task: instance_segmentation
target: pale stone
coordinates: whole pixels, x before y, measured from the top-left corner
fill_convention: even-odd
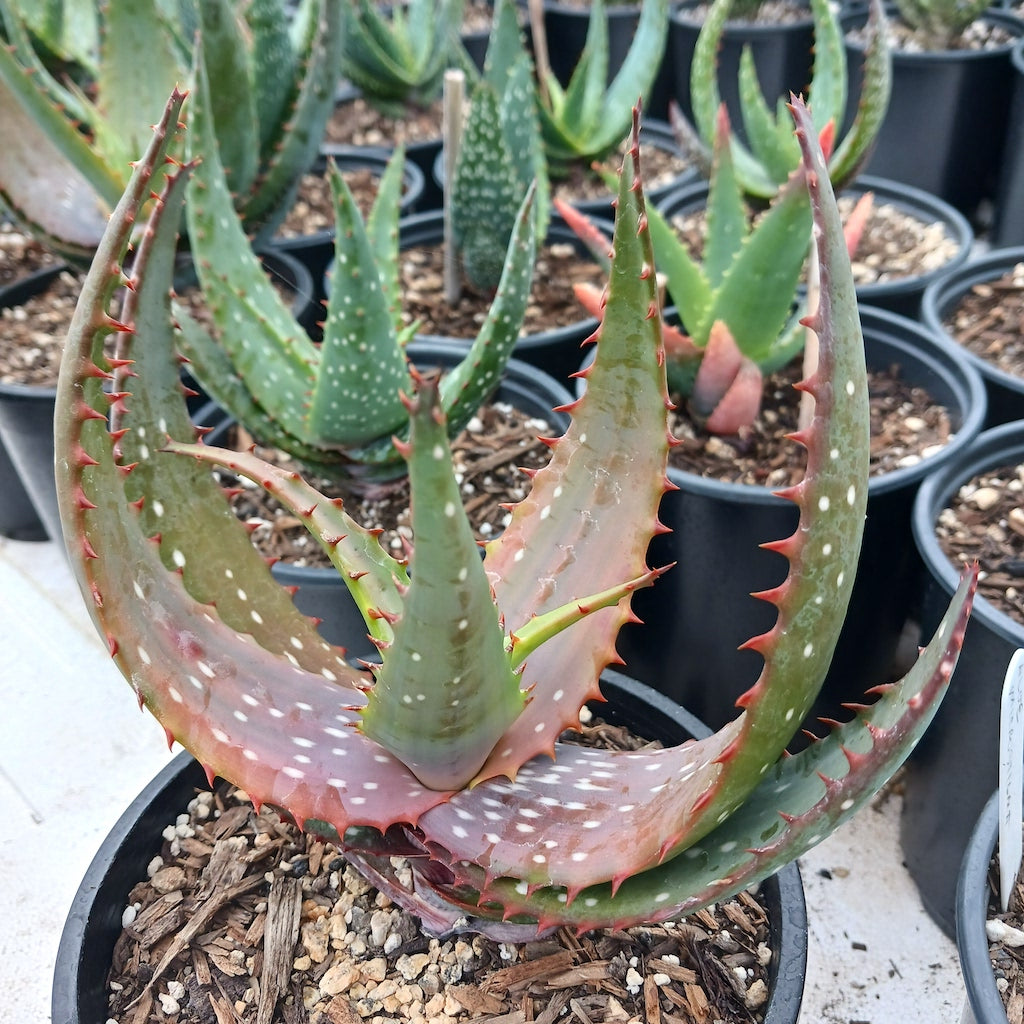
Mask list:
[[[359,977],[358,968],[349,963],[342,962],[333,965],[324,973],[319,982],[320,992],[325,996],[332,997],[346,992]]]

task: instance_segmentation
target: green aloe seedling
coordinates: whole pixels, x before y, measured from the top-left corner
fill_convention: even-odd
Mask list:
[[[402,326],[398,255],[398,226],[403,157],[401,149],[393,153],[366,224],[342,176],[331,166],[328,172],[335,200],[335,265],[321,343],[313,343],[264,275],[233,206],[230,186],[219,157],[207,83],[201,77],[190,117],[188,152],[198,160],[190,172],[186,220],[198,277],[212,315],[214,330],[209,332],[180,308],[175,311],[178,334],[175,344],[209,394],[257,438],[284,451],[326,476],[343,477],[368,484],[405,475],[405,463],[393,440],[408,431],[409,415],[399,393],[412,387],[405,346],[412,329]],[[532,281],[536,247],[531,195],[520,204],[501,281],[484,324],[462,362],[446,376],[441,400],[453,435],[461,430],[495,388],[520,332]]]
[[[88,261],[126,184],[130,161],[141,151],[172,87],[192,74],[194,31],[202,36],[200,69],[209,76],[216,101],[217,136],[225,163],[231,168],[232,186],[249,230],[262,229],[269,233],[286,211],[299,178],[314,160],[334,99],[342,26],[338,4],[324,0],[304,0],[294,20],[287,17],[281,0],[258,0],[242,6],[227,0],[182,3],[173,16],[160,0],[105,4],[98,12],[102,47],[93,65],[85,70],[91,84],[89,90],[52,74],[36,51],[29,31],[5,0],[0,0],[0,12],[10,45],[0,48],[0,181],[0,199],[41,241],[72,260]]]
[[[538,106],[545,151],[551,177],[563,176],[570,164],[582,162],[587,166],[606,157],[629,132],[629,110],[638,98],[650,95],[667,40],[669,9],[668,0],[641,0],[639,21],[626,57],[609,84],[608,80],[608,24],[603,0],[592,0],[585,47],[564,89],[550,71],[544,74],[538,88]]]
[[[412,0],[408,3],[396,3],[384,11],[372,0],[337,0],[345,13],[345,37],[340,73],[362,91],[364,98],[387,114],[399,116],[407,103],[425,105],[440,93],[444,70],[464,63],[459,34],[465,0]]]
[[[165,269],[173,262],[175,225],[188,172],[171,172],[135,257],[126,305],[115,317],[109,307],[125,280],[119,269],[138,209],[161,162],[181,98],[175,95],[110,224],[85,283],[65,352],[57,405],[58,488],[69,556],[95,624],[143,705],[208,769],[289,814],[304,828],[342,838],[354,864],[381,865],[389,893],[442,930],[464,915],[480,930],[509,917],[543,928],[562,922],[578,928],[673,918],[755,882],[812,845],[862,806],[917,741],[947,685],[963,635],[973,582],[966,578],[938,632],[904,680],[882,689],[875,703],[796,756],[781,756],[825,675],[852,588],[864,518],[868,465],[867,385],[854,289],[837,211],[807,110],[794,105],[822,266],[820,306],[807,322],[820,338],[819,368],[800,385],[816,402],[812,423],[794,439],[807,447],[807,475],[783,494],[800,508],[799,529],[771,546],[790,561],[786,581],[760,597],[778,607],[778,624],[748,644],[765,658],[762,677],[739,701],[738,718],[709,738],[665,749],[612,753],[559,743],[560,732],[578,726],[581,704],[599,698],[599,673],[611,660],[632,591],[660,575],[644,562],[666,482],[668,400],[650,240],[640,179],[637,124],[620,176],[613,267],[594,360],[567,433],[552,443],[551,459],[481,562],[458,499],[437,383],[413,375],[407,445],[415,535],[409,577],[343,511],[300,480],[253,457],[195,444],[177,381],[178,363],[160,339],[168,313]],[[277,494],[308,524],[358,596],[382,659],[371,680],[321,640],[272,579],[208,473],[209,463],[233,466]],[[407,888],[379,852],[407,852],[420,894]],[[115,358],[103,353],[116,332]]]
[[[747,195],[768,200],[788,179],[799,163],[800,154],[785,107],[785,98],[766,98],[761,92],[751,51],[747,47],[741,56],[739,75],[740,103],[748,146],[734,136],[731,141],[736,172]],[[870,154],[887,109],[891,87],[891,60],[882,0],[871,0],[862,90],[853,124],[829,156],[828,169],[832,185],[838,188],[852,179]],[[673,121],[685,150],[693,152],[706,169],[710,167],[721,97],[718,85],[717,50],[734,0],[715,0],[700,32],[691,67],[692,125],[676,110]],[[837,12],[827,0],[810,0],[814,29],[814,70],[807,97],[818,133],[842,124],[847,102],[847,71],[845,49]]]
[[[549,216],[550,190],[535,104],[533,64],[524,47],[513,0],[498,0],[482,76],[474,83],[470,97],[470,108],[459,146],[453,179],[445,199],[451,206],[453,241],[470,284],[484,292],[496,289],[503,266],[505,248],[513,230],[523,198],[531,187],[535,190],[536,235],[540,240],[546,235]]]

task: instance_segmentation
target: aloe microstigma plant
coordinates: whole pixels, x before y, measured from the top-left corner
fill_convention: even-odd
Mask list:
[[[745,47],[740,59],[739,80],[740,107],[748,144],[733,135],[731,142],[736,172],[747,195],[769,200],[799,164],[800,151],[793,137],[784,97],[765,97],[761,91],[751,50]],[[885,16],[880,0],[870,0],[862,90],[852,124],[829,156],[828,171],[835,189],[850,181],[868,159],[888,107],[891,84],[891,61]],[[691,92],[694,123],[690,124],[677,108],[673,110],[673,121],[684,149],[693,153],[699,165],[710,168],[721,98],[718,82],[717,53],[724,28],[735,0],[714,0],[697,40],[691,67]],[[838,13],[827,0],[810,0],[814,31],[814,67],[806,97],[817,131],[836,131],[843,122],[847,103],[847,73],[846,54]]]
[[[179,338],[171,339],[169,318],[164,343],[176,346],[208,393],[258,440],[288,453],[318,473],[367,487],[406,474],[406,464],[392,438],[408,430],[409,416],[399,394],[412,386],[405,344],[413,328],[402,326],[398,255],[398,225],[403,156],[400,148],[391,157],[366,224],[341,174],[331,165],[328,174],[335,201],[335,261],[322,341],[314,344],[268,281],[245,235],[218,152],[207,84],[201,77],[191,112],[187,151],[198,159],[187,190],[187,224],[197,273],[213,319],[212,333],[178,307],[174,317]],[[488,314],[467,354],[443,380],[441,399],[452,435],[461,430],[495,389],[521,330],[532,281],[536,248],[532,194],[519,203],[501,277]]]
[[[126,280],[119,270],[136,212],[164,158],[182,98],[176,93],[114,216],[85,283],[65,352],[57,406],[58,488],[69,556],[94,622],[142,703],[208,770],[240,785],[256,803],[279,807],[306,829],[337,837],[357,865],[389,864],[380,851],[407,853],[419,893],[385,877],[390,893],[438,929],[465,915],[481,931],[509,916],[535,929],[563,923],[580,928],[672,918],[749,885],[812,845],[854,812],[891,773],[920,736],[954,669],[974,583],[966,577],[940,629],[905,678],[880,690],[877,701],[796,756],[781,756],[824,677],[850,596],[864,517],[868,452],[866,377],[852,277],[836,208],[808,112],[794,104],[821,261],[821,304],[807,322],[821,341],[818,369],[800,386],[816,400],[815,417],[795,439],[807,448],[807,476],[784,493],[801,511],[797,532],[770,545],[791,563],[786,581],[761,597],[778,607],[778,624],[748,644],[765,658],[763,676],[740,698],[737,718],[711,737],[672,748],[617,753],[562,745],[558,737],[599,694],[599,674],[615,657],[615,633],[630,617],[628,597],[662,573],[644,562],[666,482],[667,400],[651,247],[642,195],[636,120],[619,181],[613,266],[593,363],[565,434],[551,443],[551,458],[481,562],[460,506],[435,379],[414,375],[406,402],[413,430],[403,448],[411,477],[414,540],[408,577],[343,510],[290,473],[195,442],[177,382],[178,363],[152,336],[164,329],[168,298],[155,264],[170,265],[186,167],[172,170],[135,255],[124,308],[115,317],[110,303]],[[319,638],[272,579],[208,475],[209,463],[232,466],[283,498],[326,548],[361,605],[382,659],[370,679]]]
[[[50,72],[34,47],[31,34],[5,0],[0,0],[0,14],[9,45],[0,47],[0,175],[0,200],[38,239],[69,259],[88,262],[126,184],[130,162],[142,149],[172,87],[192,75],[195,31],[201,35],[199,69],[210,77],[216,104],[217,137],[225,164],[231,168],[231,185],[248,229],[272,233],[291,200],[299,179],[313,161],[333,106],[342,28],[340,5],[322,0],[304,0],[293,20],[286,14],[281,0],[259,0],[242,6],[227,0],[181,3],[174,18],[159,0],[104,4],[98,13],[102,46],[94,64],[85,70],[93,85],[89,91]]]

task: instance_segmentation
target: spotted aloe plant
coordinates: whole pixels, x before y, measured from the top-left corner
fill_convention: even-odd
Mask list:
[[[644,563],[666,482],[667,400],[651,250],[640,180],[636,122],[618,193],[614,261],[595,359],[565,435],[551,443],[551,458],[481,562],[458,501],[435,380],[413,377],[408,444],[415,538],[409,578],[336,503],[322,498],[294,474],[194,442],[177,383],[177,362],[153,337],[163,331],[168,297],[150,268],[173,259],[173,223],[188,169],[171,173],[126,280],[118,270],[136,208],[162,158],[181,97],[175,96],[115,215],[85,284],[66,348],[58,397],[57,446],[61,509],[70,558],[98,630],[142,703],[207,769],[239,784],[255,801],[280,807],[305,828],[336,835],[352,858],[437,929],[465,914],[478,929],[511,917],[536,929],[563,922],[576,927],[658,920],[688,912],[764,877],[846,819],[894,769],[924,729],[955,665],[973,585],[965,579],[942,626],[910,672],[852,720],[795,757],[780,756],[825,674],[853,583],[868,484],[866,381],[853,286],[838,217],[807,110],[794,107],[821,252],[821,302],[808,324],[820,335],[820,366],[802,385],[817,403],[812,426],[794,438],[807,448],[807,477],[785,493],[801,510],[798,531],[771,545],[791,562],[787,580],[762,596],[780,611],[777,625],[748,644],[766,660],[762,677],[739,701],[738,717],[712,737],[666,749],[616,753],[562,745],[561,731],[578,725],[581,705],[599,699],[599,671],[614,659],[615,632],[629,618],[628,595],[660,574]],[[206,472],[209,462],[232,466],[277,494],[309,525],[364,605],[367,627],[382,655],[371,680],[323,642],[271,578]],[[418,892],[404,890],[383,853],[408,853]],[[109,303],[124,283],[129,285],[124,311],[112,316]]]
[[[451,206],[452,239],[469,282],[479,290],[494,290],[500,279],[505,249],[514,229],[521,201],[531,186],[535,192],[536,233],[539,239],[546,235],[549,213],[549,183],[534,99],[534,67],[523,43],[514,0],[498,0],[494,7],[493,21],[482,75],[474,82],[470,95],[470,107],[460,139],[451,186],[444,199]]]
[[[730,139],[737,173],[747,195],[764,199],[770,198],[782,187],[801,159],[799,149],[792,135],[784,97],[766,99],[761,91],[751,51],[747,47],[741,55],[739,74],[739,97],[747,144],[734,135]],[[831,181],[836,188],[851,180],[868,158],[888,107],[891,84],[891,59],[884,11],[880,0],[871,0],[867,28],[868,36],[860,97],[852,124],[830,154],[828,169]],[[721,98],[718,83],[717,54],[726,22],[736,0],[715,0],[700,31],[691,67],[692,124],[675,109],[673,120],[685,149],[695,154],[698,162],[710,168]],[[831,124],[834,130],[843,123],[847,101],[847,62],[838,12],[827,0],[810,0],[814,29],[814,70],[807,97],[819,133]]]
[[[98,32],[102,45],[94,63],[82,69],[86,88],[50,73],[24,21],[7,0],[0,0],[0,20],[9,44],[0,48],[0,131],[6,143],[0,148],[0,200],[43,242],[72,260],[90,260],[111,212],[126,186],[129,162],[141,151],[173,85],[189,78],[195,58],[193,40],[197,29],[202,37],[200,69],[210,77],[216,102],[217,136],[232,174],[232,187],[249,229],[269,231],[286,210],[299,177],[314,160],[334,99],[342,27],[339,5],[321,0],[304,0],[291,21],[281,0],[258,0],[243,6],[227,0],[208,0],[171,6],[154,0],[97,5]]]
[[[195,267],[214,322],[210,332],[181,308],[175,308],[177,346],[208,393],[257,439],[288,453],[320,474],[369,488],[405,473],[405,463],[392,438],[408,431],[410,419],[399,392],[413,388],[405,344],[413,328],[403,324],[399,278],[398,223],[404,153],[400,148],[392,155],[366,222],[339,171],[332,165],[327,170],[335,202],[335,260],[322,342],[313,342],[264,275],[233,205],[230,183],[219,155],[210,92],[201,78],[191,113],[188,152],[199,160],[188,187],[186,217]],[[521,330],[533,276],[536,244],[532,194],[527,193],[518,203],[506,248],[499,257],[498,287],[483,325],[459,364],[444,380],[441,399],[452,435],[462,429],[496,387]]]

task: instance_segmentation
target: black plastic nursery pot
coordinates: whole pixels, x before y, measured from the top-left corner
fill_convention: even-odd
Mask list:
[[[901,823],[901,841],[907,866],[919,890],[926,910],[950,936],[954,928],[954,896],[959,866],[973,826],[996,783],[1000,694],[1007,666],[1016,648],[1024,647],[1024,626],[979,597],[975,600],[956,671],[933,722],[903,769],[904,802]],[[983,471],[1024,462],[1024,423],[1006,424],[983,432],[926,480],[918,492],[912,515],[913,540],[924,566],[920,604],[920,620],[925,631],[939,622],[959,578],[959,570],[940,549],[934,529],[939,515],[962,485]]]
[[[12,461],[2,441],[0,441],[0,480],[2,484],[0,491],[0,536],[23,541],[46,541],[49,536],[39,517],[34,504],[25,489],[18,471]]]
[[[300,611],[319,620],[318,632],[330,643],[344,648],[354,657],[369,657],[374,653],[369,644],[366,625],[342,578],[333,567],[309,567],[278,561],[271,567],[272,574],[282,586],[297,588],[292,600]],[[529,415],[547,421],[556,433],[563,432],[568,423],[567,414],[552,411],[572,401],[566,388],[535,367],[516,359],[509,359],[499,385],[492,397],[492,401],[504,402]],[[453,367],[469,348],[469,341],[418,339],[410,343],[407,349],[410,360],[420,369]],[[223,444],[234,420],[223,419],[206,439],[212,444]]]
[[[735,700],[756,681],[762,666],[761,656],[738,646],[773,627],[777,609],[751,595],[782,583],[789,563],[780,555],[759,545],[791,535],[798,525],[797,507],[764,487],[718,481],[670,468],[669,479],[678,489],[663,496],[659,517],[672,531],[651,541],[649,565],[676,564],[655,586],[635,593],[632,607],[643,623],[624,626],[616,646],[630,673],[687,707],[715,729],[736,716]],[[911,507],[919,484],[951,459],[980,431],[984,413],[984,389],[979,377],[953,346],[928,334],[915,322],[880,309],[860,308],[868,368],[898,366],[906,383],[926,387],[936,403],[947,407],[957,433],[943,449],[922,460],[870,480],[864,538],[849,610],[827,678],[807,724],[814,729],[818,715],[847,719],[841,702],[859,700],[867,688],[890,679],[895,656],[911,613],[920,565],[910,534]]]
[[[0,532],[7,536],[62,541],[54,475],[54,447],[53,424],[56,396],[55,387],[0,382],[0,447],[5,455],[7,472],[0,478]],[[33,272],[0,289],[0,309],[16,307],[45,292],[67,267],[62,264]],[[5,465],[0,461],[0,473]]]
[[[954,334],[945,326],[944,321],[974,286],[997,280],[1017,264],[1024,261],[1024,246],[999,249],[992,249],[969,260],[959,267],[942,274],[928,286],[922,298],[921,321],[930,331],[939,333],[956,343]],[[1009,373],[975,353],[963,348],[965,355],[981,374],[987,390],[988,412],[986,427],[1024,419],[1024,378]]]
[[[982,200],[993,198],[996,191],[1005,144],[1012,87],[1011,43],[984,49],[909,52],[892,50],[892,90],[888,109],[872,155],[864,167],[865,172],[899,181],[939,196],[973,219]],[[865,46],[850,39],[849,32],[864,25],[867,18],[867,7],[852,5],[841,19],[847,36],[846,47],[851,96],[859,96]],[[982,15],[983,21],[998,25],[1015,38],[1024,34],[1024,23],[1008,13],[991,8]],[[897,18],[896,8],[887,4],[886,15]]]
[[[197,791],[209,789],[204,770],[190,755],[184,752],[168,764],[132,802],[101,845],[76,894],[66,921],[56,959],[51,1006],[51,1024],[98,1024],[108,1018],[105,982],[131,888],[146,876],[147,865],[161,851],[162,831],[182,813]],[[807,956],[807,921],[802,884],[796,863],[792,863],[764,882],[762,889],[768,911],[773,955],[770,970],[770,993],[764,1016],[764,1024],[796,1024],[802,997]],[[643,685],[608,670],[602,677],[602,690],[609,703],[595,705],[595,711],[613,723],[628,726],[638,733],[672,745],[708,734],[706,728],[689,713]]]
[[[859,303],[915,319],[919,316],[924,289],[948,270],[962,266],[969,257],[974,240],[974,232],[966,218],[954,207],[930,194],[892,180],[868,175],[862,175],[840,192],[840,197],[859,198],[867,192],[873,193],[875,206],[891,206],[901,213],[924,225],[941,225],[945,236],[955,243],[955,253],[943,264],[919,273],[857,285],[856,292]],[[690,214],[706,207],[709,190],[708,182],[698,182],[675,190],[656,203],[658,210],[668,218]]]
[[[1010,54],[1013,82],[1006,141],[995,203],[994,218],[990,234],[992,246],[999,247],[1024,245],[1024,37],[1015,43]]]
[[[993,793],[984,806],[969,838],[956,882],[955,933],[958,954],[967,997],[961,1024],[1006,1024],[1007,1013],[998,989],[989,954],[989,944],[985,928],[990,894],[989,867],[997,845],[999,822],[998,793]]]
[[[438,137],[407,142],[405,148],[406,162],[415,166],[420,172],[423,182],[423,190],[417,208],[422,210],[433,209],[440,206],[441,199],[440,192],[432,181],[431,172],[435,158],[442,145],[442,139],[439,132]],[[336,93],[336,102],[339,106],[362,97],[362,91],[349,83],[343,83]],[[383,150],[389,156],[393,149],[385,143]],[[372,151],[381,152],[380,147],[366,147]],[[329,153],[333,147],[325,144],[324,151]]]
[[[737,138],[746,139],[739,94],[738,77],[740,57],[744,47],[750,47],[763,95],[768,98],[769,106],[774,108],[774,98],[806,93],[812,70],[814,36],[812,15],[808,4],[807,16],[782,23],[759,22],[736,19],[727,21],[723,31],[718,56],[718,87]],[[673,95],[686,117],[692,121],[691,76],[692,57],[703,23],[703,16],[693,10],[701,6],[700,0],[685,0],[673,7],[670,16],[666,61],[671,63],[674,82]]]

